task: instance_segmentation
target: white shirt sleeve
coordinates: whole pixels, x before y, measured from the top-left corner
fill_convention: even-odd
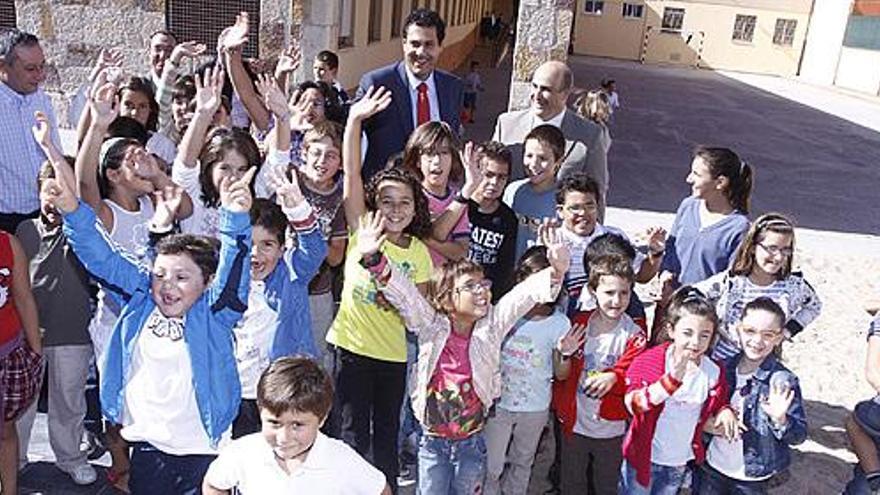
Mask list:
[[[384,474],[365,460],[355,451],[349,447],[342,445],[346,448],[337,453],[338,466],[345,466],[345,476],[343,493],[357,495],[380,495],[386,485],[386,480]]]
[[[239,452],[235,443],[231,443],[226,448],[221,450],[219,455],[210,465],[204,479],[208,483],[214,488],[221,490],[230,490],[239,485],[241,478],[238,470],[244,463],[236,457]]]

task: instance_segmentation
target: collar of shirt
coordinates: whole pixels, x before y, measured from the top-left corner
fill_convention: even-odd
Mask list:
[[[29,97],[35,95],[39,90],[29,95],[24,95],[19,93],[15,91],[4,82],[0,82],[0,97],[7,101],[15,104],[20,105],[28,101]]]
[[[553,117],[547,120],[542,119],[536,115],[533,114],[532,123],[532,129],[540,125],[549,124],[561,129],[562,122],[567,110],[563,109],[560,113]]]
[[[440,121],[439,102],[437,94],[437,90],[433,71],[425,81],[419,79],[410,71],[408,67],[404,67],[407,78],[407,82],[410,89],[410,96],[413,119],[413,128],[417,127],[417,110],[418,86],[422,83],[426,83],[428,90],[427,92],[429,101],[431,121]]]

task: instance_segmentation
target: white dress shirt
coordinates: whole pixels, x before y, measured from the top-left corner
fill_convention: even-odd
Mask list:
[[[417,109],[418,101],[418,87],[421,83],[425,83],[428,88],[427,92],[430,109],[430,121],[441,121],[437,90],[434,78],[434,72],[424,81],[420,80],[406,67],[407,82],[410,89],[410,96],[413,125],[414,129],[418,127]]]

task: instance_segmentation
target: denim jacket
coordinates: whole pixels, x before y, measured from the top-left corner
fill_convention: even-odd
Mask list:
[[[743,404],[742,420],[748,429],[742,434],[744,463],[746,475],[752,477],[764,477],[776,474],[786,469],[791,461],[790,446],[800,444],[806,439],[807,433],[806,417],[801,392],[797,378],[771,354],[761,364],[747,386],[748,392]],[[795,396],[787,414],[787,424],[777,429],[761,407],[761,401],[769,395],[771,378],[776,373],[786,374]],[[737,367],[743,356],[742,352],[725,362],[725,372],[731,397],[735,389]]]
[[[203,427],[215,447],[238,413],[241,391],[233,348],[232,330],[246,309],[250,275],[248,261],[251,243],[250,221],[248,213],[233,213],[221,208],[219,229],[221,246],[218,265],[212,282],[187,312],[184,333],[184,338],[191,360],[194,393]],[[91,208],[81,202],[78,209],[64,216],[64,232],[79,259],[91,274],[113,289],[111,293],[122,307],[119,319],[107,344],[105,372],[101,377],[101,401],[103,414],[118,424],[123,422],[124,391],[139,334],[155,306],[151,293],[151,274],[148,267],[140,265],[123,253],[109,240]]]

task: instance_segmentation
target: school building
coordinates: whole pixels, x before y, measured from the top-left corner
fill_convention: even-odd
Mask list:
[[[578,0],[573,37],[574,53],[646,62],[794,76],[798,71],[813,0]]]

